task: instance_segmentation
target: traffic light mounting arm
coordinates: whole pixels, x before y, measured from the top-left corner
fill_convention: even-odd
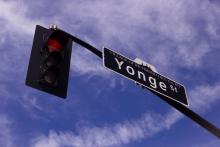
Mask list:
[[[165,98],[161,95],[159,95],[153,91],[151,90],[149,91],[153,92],[153,93],[158,96],[167,103],[182,113],[186,116],[187,116],[192,120],[194,121],[201,126],[207,130],[218,138],[220,138],[220,132],[219,128],[214,125],[197,114],[188,108],[176,102]],[[98,56],[98,57],[103,58],[102,52],[97,49],[91,45],[80,39],[72,35],[65,32],[63,33],[65,33],[75,42],[86,48]],[[62,31],[61,29],[60,31]]]
[[[63,31],[63,30],[56,29],[58,30],[56,31],[62,31],[60,32],[67,34],[65,35],[69,35],[67,36],[73,40],[73,42],[74,42],[84,47],[89,50],[102,59],[103,57],[102,52],[93,46],[86,42],[68,33]]]

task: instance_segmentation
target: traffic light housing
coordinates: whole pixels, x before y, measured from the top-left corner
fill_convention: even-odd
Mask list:
[[[70,63],[72,47],[72,41],[68,34],[60,30],[51,29],[47,29],[41,26],[37,25],[36,27],[34,39],[30,59],[27,74],[26,81],[26,85],[39,90],[55,95],[62,98],[66,98],[68,85],[68,82]]]

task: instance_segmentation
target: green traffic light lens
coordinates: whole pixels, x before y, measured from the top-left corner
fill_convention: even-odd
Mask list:
[[[46,71],[45,72],[43,78],[45,82],[49,84],[53,84],[56,83],[58,75],[58,69],[53,67],[50,68]]]
[[[44,79],[47,83],[52,84],[56,82],[56,75],[52,72],[48,71],[44,76]]]

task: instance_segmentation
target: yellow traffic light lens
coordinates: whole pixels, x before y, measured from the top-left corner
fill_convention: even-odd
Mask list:
[[[58,52],[51,52],[53,53],[49,54],[50,55],[46,58],[45,63],[47,67],[55,66],[59,64],[61,62],[62,58],[61,54]]]

